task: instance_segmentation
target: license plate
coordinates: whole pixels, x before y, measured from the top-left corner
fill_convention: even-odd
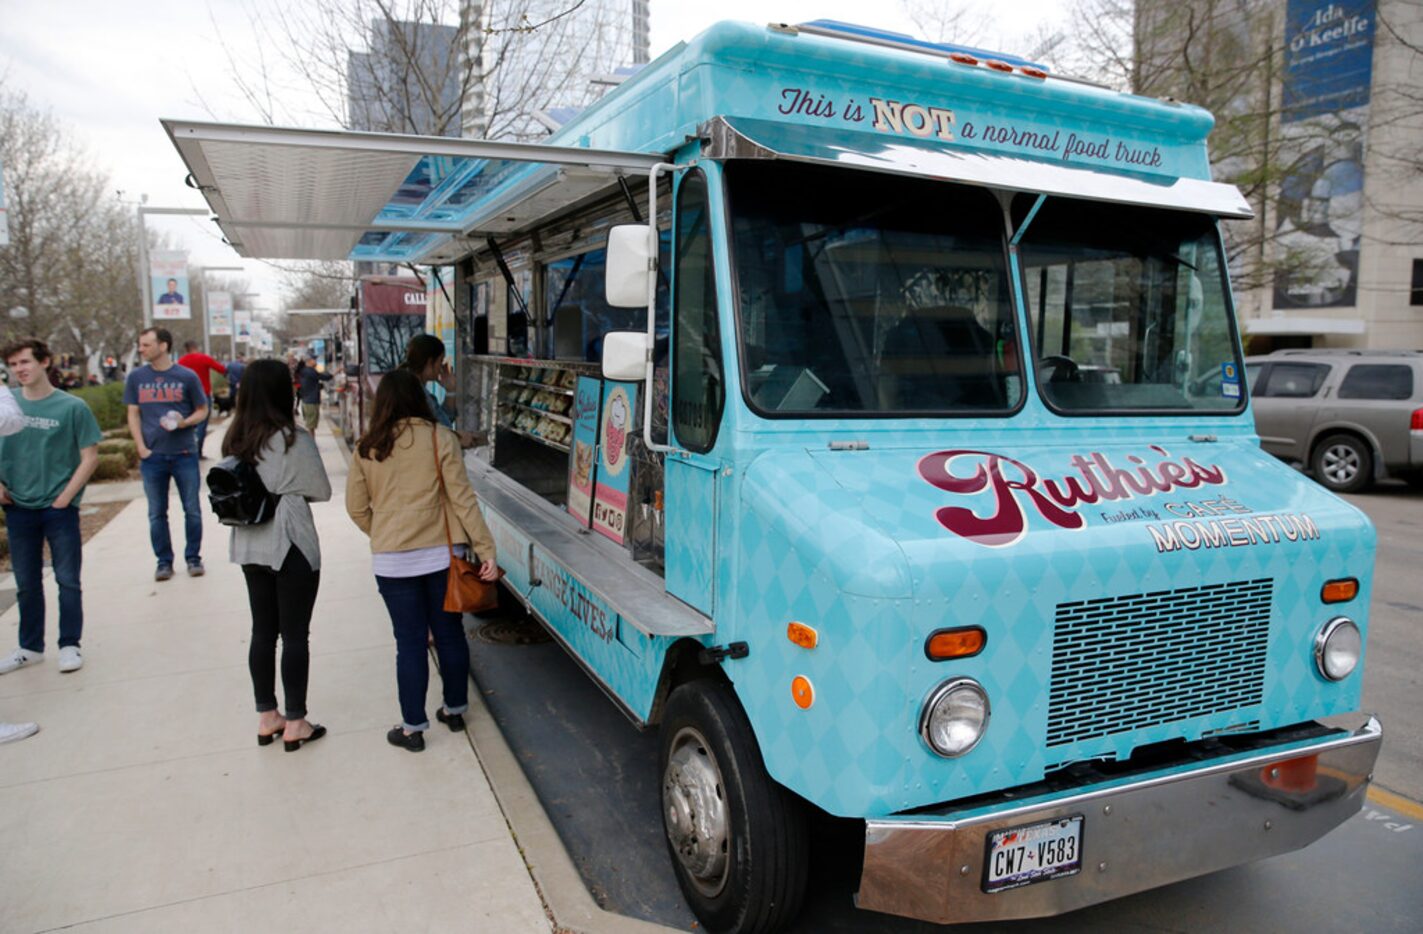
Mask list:
[[[1075,874],[1081,871],[1083,815],[1078,815],[1029,825],[990,832],[986,839],[985,867],[982,888],[985,893],[993,893]]]

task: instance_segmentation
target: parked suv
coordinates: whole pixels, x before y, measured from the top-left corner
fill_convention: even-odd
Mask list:
[[[1416,483],[1423,481],[1423,351],[1326,350],[1280,350],[1266,356],[1247,357],[1245,363],[1258,433],[1265,451],[1285,460],[1305,464],[1319,483],[1336,492],[1355,492],[1388,475],[1401,477]]]

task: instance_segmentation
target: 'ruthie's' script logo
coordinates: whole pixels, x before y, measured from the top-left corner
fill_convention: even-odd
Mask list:
[[[1025,506],[1031,506],[1043,519],[1063,529],[1077,530],[1084,528],[1087,521],[1076,511],[1077,506],[1152,496],[1174,490],[1226,483],[1224,468],[1199,463],[1189,457],[1171,460],[1166,449],[1153,445],[1149,449],[1164,459],[1151,464],[1136,455],[1127,455],[1128,469],[1113,465],[1105,454],[1073,455],[1069,461],[1075,472],[1060,479],[1042,478],[1028,465],[1003,455],[977,450],[951,450],[932,453],[920,459],[916,468],[923,479],[937,488],[954,494],[969,495],[987,492],[993,508],[983,517],[966,506],[944,506],[935,511],[936,520],[951,532],[985,546],[1000,547],[1014,544],[1026,533],[1028,521]]]

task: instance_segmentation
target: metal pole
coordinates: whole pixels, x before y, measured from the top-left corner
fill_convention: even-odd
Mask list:
[[[204,312],[202,325],[203,329],[203,350],[205,354],[210,356],[211,352],[209,331],[210,327],[210,313],[207,299],[206,276],[206,269],[199,272],[199,284]]]
[[[150,288],[146,238],[146,229],[143,206],[141,203],[136,210],[136,217],[139,234],[138,255],[138,271],[142,309],[142,318],[144,330],[152,326],[152,304],[149,292]]]

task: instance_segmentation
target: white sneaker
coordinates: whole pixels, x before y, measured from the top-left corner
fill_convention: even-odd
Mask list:
[[[0,659],[0,674],[8,673],[30,664],[37,663],[43,660],[43,653],[35,652],[18,647],[14,652]]]
[[[82,654],[77,646],[62,646],[59,652],[58,668],[60,672],[67,673],[79,670],[83,665]]]
[[[0,744],[23,739],[37,733],[39,729],[38,724],[32,722],[26,723],[8,723],[0,722]]]

